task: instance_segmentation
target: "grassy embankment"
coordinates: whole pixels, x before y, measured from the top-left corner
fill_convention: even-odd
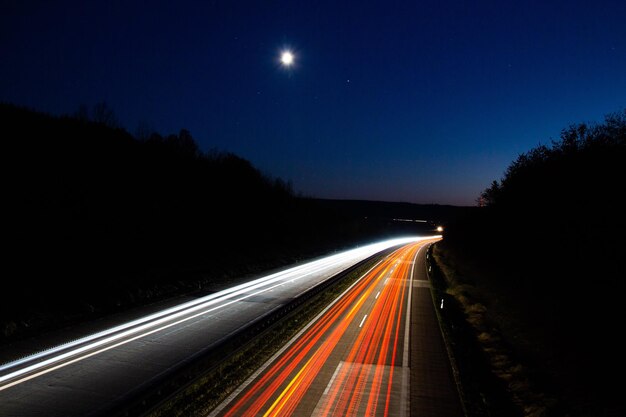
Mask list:
[[[511,342],[528,338],[520,330],[511,324],[516,321],[516,315],[511,311],[511,307],[503,298],[496,295],[477,277],[477,272],[468,267],[466,262],[461,262],[443,248],[443,244],[435,244],[433,248],[431,261],[433,270],[431,276],[436,300],[444,299],[444,307],[439,313],[443,332],[455,362],[455,372],[460,385],[461,395],[469,417],[496,416],[542,416],[554,402],[552,398],[536,391],[530,381],[532,372],[518,358]]]

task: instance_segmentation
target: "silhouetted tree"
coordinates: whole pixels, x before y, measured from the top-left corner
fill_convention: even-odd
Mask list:
[[[153,133],[155,133],[154,129],[152,127],[149,123],[143,121],[138,123],[138,125],[135,132],[135,138],[140,141],[144,141],[148,140]]]
[[[90,120],[89,113],[89,109],[87,105],[85,104],[81,104],[76,112],[74,113],[73,117],[81,121],[86,122]]]
[[[190,132],[186,129],[181,129],[178,135],[170,135],[164,139],[165,144],[178,154],[193,158],[199,157],[201,153],[197,145]]]
[[[106,102],[102,101],[94,105],[92,113],[92,120],[96,123],[102,124],[107,127],[114,128],[118,127],[118,121],[112,108],[106,103]]]
[[[494,180],[489,188],[485,189],[481,194],[481,198],[479,200],[481,203],[481,205],[492,206],[495,204],[498,199],[498,195],[500,192],[500,185],[498,181]]]
[[[486,203],[491,206],[499,204],[511,206],[519,204],[525,206],[538,204],[543,207],[547,205],[557,205],[568,202],[560,200],[568,192],[573,199],[576,193],[582,195],[591,192],[602,184],[611,183],[615,186],[615,192],[619,189],[618,181],[624,178],[621,162],[615,158],[623,153],[626,134],[626,112],[607,115],[604,123],[590,126],[586,124],[573,125],[563,130],[559,141],[553,141],[550,147],[542,145],[520,155],[507,169],[500,183],[495,181],[481,195]],[[603,198],[612,199],[612,195],[607,195]]]

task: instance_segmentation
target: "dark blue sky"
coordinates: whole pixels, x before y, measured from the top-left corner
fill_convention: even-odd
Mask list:
[[[626,107],[626,1],[569,1],[257,1],[151,2],[121,1],[5,1],[0,2],[0,99],[56,114],[73,113],[80,105],[106,101],[115,111],[122,125],[133,134],[141,122],[166,135],[187,127],[203,149],[216,148],[240,154],[265,172],[292,181],[295,189],[311,196],[472,205],[481,190],[498,177],[518,154],[558,136],[561,129],[572,123],[601,121],[604,115]],[[279,65],[280,50],[289,47],[295,52],[296,65],[288,71]]]

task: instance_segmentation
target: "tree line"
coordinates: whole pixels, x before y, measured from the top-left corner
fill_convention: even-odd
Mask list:
[[[493,181],[477,199],[482,207],[451,223],[444,234],[443,248],[458,261],[473,268],[470,281],[490,296],[480,301],[489,308],[490,304],[510,305],[510,319],[506,326],[520,330],[520,334],[534,334],[534,340],[509,340],[520,356],[541,361],[533,370],[554,378],[542,387],[563,398],[562,408],[553,415],[620,415],[619,395],[607,376],[610,372],[623,373],[621,333],[626,272],[626,198],[626,110],[608,115],[602,123],[571,125],[563,130],[559,139],[548,145],[540,145],[521,155],[511,163],[500,180]]]
[[[623,214],[626,210],[624,197],[626,176],[626,111],[607,115],[603,123],[572,125],[562,131],[560,138],[549,145],[540,145],[521,155],[509,165],[501,179],[495,181],[483,191],[478,201],[484,208],[451,229],[447,237],[451,241],[461,243],[468,240],[480,240],[482,249],[472,246],[492,261],[506,265],[524,255],[530,244],[535,253],[545,255],[546,262],[542,264],[542,270],[555,268],[572,273],[571,277],[582,277],[600,267],[604,269],[604,273],[593,272],[598,278],[616,283],[620,272],[624,272],[623,235],[626,225]],[[550,282],[557,280],[566,274],[560,273],[551,277]],[[502,241],[513,246],[507,247]]]

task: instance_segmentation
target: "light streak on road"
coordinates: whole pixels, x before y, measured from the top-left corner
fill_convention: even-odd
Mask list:
[[[298,281],[302,282],[313,275],[338,268],[343,270],[379,252],[398,245],[419,241],[427,238],[410,237],[388,240],[346,251],[279,272],[188,302],[175,306],[111,328],[31,355],[0,366],[0,391],[55,370],[168,328],[173,327],[211,312],[292,283]]]
[[[396,404],[399,398],[406,398],[407,380],[406,358],[408,351],[408,306],[414,262],[418,252],[433,240],[407,244],[379,263],[343,294],[274,360],[233,398],[228,400],[212,413],[209,417],[296,416],[380,416],[399,415],[401,411],[406,412],[405,405]]]

